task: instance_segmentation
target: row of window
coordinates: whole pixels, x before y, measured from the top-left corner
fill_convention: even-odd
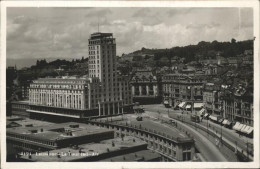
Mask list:
[[[58,89],[84,89],[84,85],[35,85],[33,84],[29,87],[34,88],[41,88],[45,89],[43,88]]]

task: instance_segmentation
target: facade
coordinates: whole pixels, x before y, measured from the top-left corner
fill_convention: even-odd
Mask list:
[[[229,120],[232,121],[233,121],[233,123],[237,122],[253,127],[254,123],[253,99],[253,95],[246,92],[245,94],[241,95],[234,94],[232,93],[227,93],[227,91],[223,98],[224,106],[224,117]]]
[[[97,78],[88,78],[90,79],[82,78],[44,78],[33,81],[30,86],[29,93],[29,98],[30,109],[27,111],[34,113],[38,113],[57,114],[62,115],[68,117],[74,117],[76,118],[92,116],[97,114],[90,113],[90,110],[98,108],[98,100],[100,92],[100,88],[101,84]]]
[[[206,110],[206,112],[210,115],[220,116],[222,117],[224,116],[222,111],[221,108],[220,91],[220,86],[217,85],[213,83],[206,83],[204,86],[203,94],[203,98],[204,106]]]
[[[8,114],[13,115],[18,115],[24,117],[28,117],[30,116],[28,112],[27,111],[29,108],[29,101],[15,101],[10,104],[11,107],[10,110],[11,112]]]
[[[73,77],[51,78],[44,78],[33,81],[30,85],[29,92],[29,105],[30,107],[27,111],[31,113],[41,114],[56,115],[65,117],[80,118],[86,118],[96,116],[104,116],[122,114],[125,107],[127,111],[131,111],[132,99],[129,79],[120,76],[117,71],[116,62],[116,46],[115,39],[111,33],[95,33],[90,36],[89,43],[89,78],[84,77],[80,78]]]
[[[120,75],[118,79],[119,83],[119,87],[122,93],[122,99],[123,103],[122,103],[124,106],[124,112],[131,112],[133,109],[133,97],[131,91],[132,86],[131,84],[131,80],[130,76],[126,75]]]
[[[89,76],[92,78],[96,77],[100,80],[101,84],[101,96],[99,102],[99,115],[106,115],[105,110],[108,110],[108,114],[114,114],[116,109],[123,106],[122,93],[118,80],[118,77],[116,63],[116,43],[112,33],[99,33],[99,32],[91,35],[89,42]],[[123,110],[118,110],[122,113]]]
[[[140,71],[136,71],[132,78],[131,82],[132,88],[132,93],[134,102],[138,102],[142,104],[153,103],[159,103],[161,102],[160,98],[161,94],[160,89],[160,82],[156,76],[149,70],[138,70]]]
[[[184,75],[184,74],[175,73],[173,74],[167,74],[162,77],[162,85],[164,101],[168,102],[170,106],[174,107],[184,101],[191,102],[202,102],[203,98],[203,91],[202,87],[204,82],[203,77],[193,74]]]

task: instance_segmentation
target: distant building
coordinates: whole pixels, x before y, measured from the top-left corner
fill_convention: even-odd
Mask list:
[[[199,62],[203,64],[218,64],[219,61],[216,59],[206,59],[204,60],[200,60]]]
[[[236,122],[253,127],[254,123],[254,119],[253,102],[253,95],[252,90],[250,93],[250,89],[248,89],[241,87],[237,87],[234,92],[226,91],[223,96],[224,108],[224,117],[228,119],[234,123]]]
[[[162,102],[160,100],[161,93],[160,92],[160,82],[155,74],[151,73],[153,72],[148,70],[142,70],[144,71],[138,70],[140,71],[136,71],[132,78],[131,82],[132,88],[132,93],[134,102],[138,102],[142,104],[154,103],[158,103]]]
[[[219,116],[223,117],[223,112],[221,110],[220,92],[220,86],[213,83],[207,83],[204,85],[203,92],[203,98],[204,106],[207,114],[208,113],[210,115]]]
[[[181,103],[189,103],[191,106],[191,103],[197,102],[201,102],[202,104],[203,98],[203,91],[202,86],[205,81],[204,81],[203,77],[199,76],[195,74],[189,74],[183,75],[185,74],[174,73],[176,74],[167,74],[163,75],[162,80],[163,98],[166,103],[167,101],[170,106],[175,107]],[[181,106],[186,106],[184,105],[183,105]]]

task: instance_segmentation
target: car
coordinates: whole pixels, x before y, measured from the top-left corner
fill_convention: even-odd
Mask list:
[[[138,121],[142,121],[144,119],[140,116],[139,116],[135,119]]]

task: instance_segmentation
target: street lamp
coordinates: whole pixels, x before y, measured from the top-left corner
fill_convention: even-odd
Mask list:
[[[182,124],[183,122],[183,110],[182,112]]]
[[[221,110],[223,116],[223,100],[221,100]],[[220,122],[221,130],[221,146],[222,144],[222,124]]]

